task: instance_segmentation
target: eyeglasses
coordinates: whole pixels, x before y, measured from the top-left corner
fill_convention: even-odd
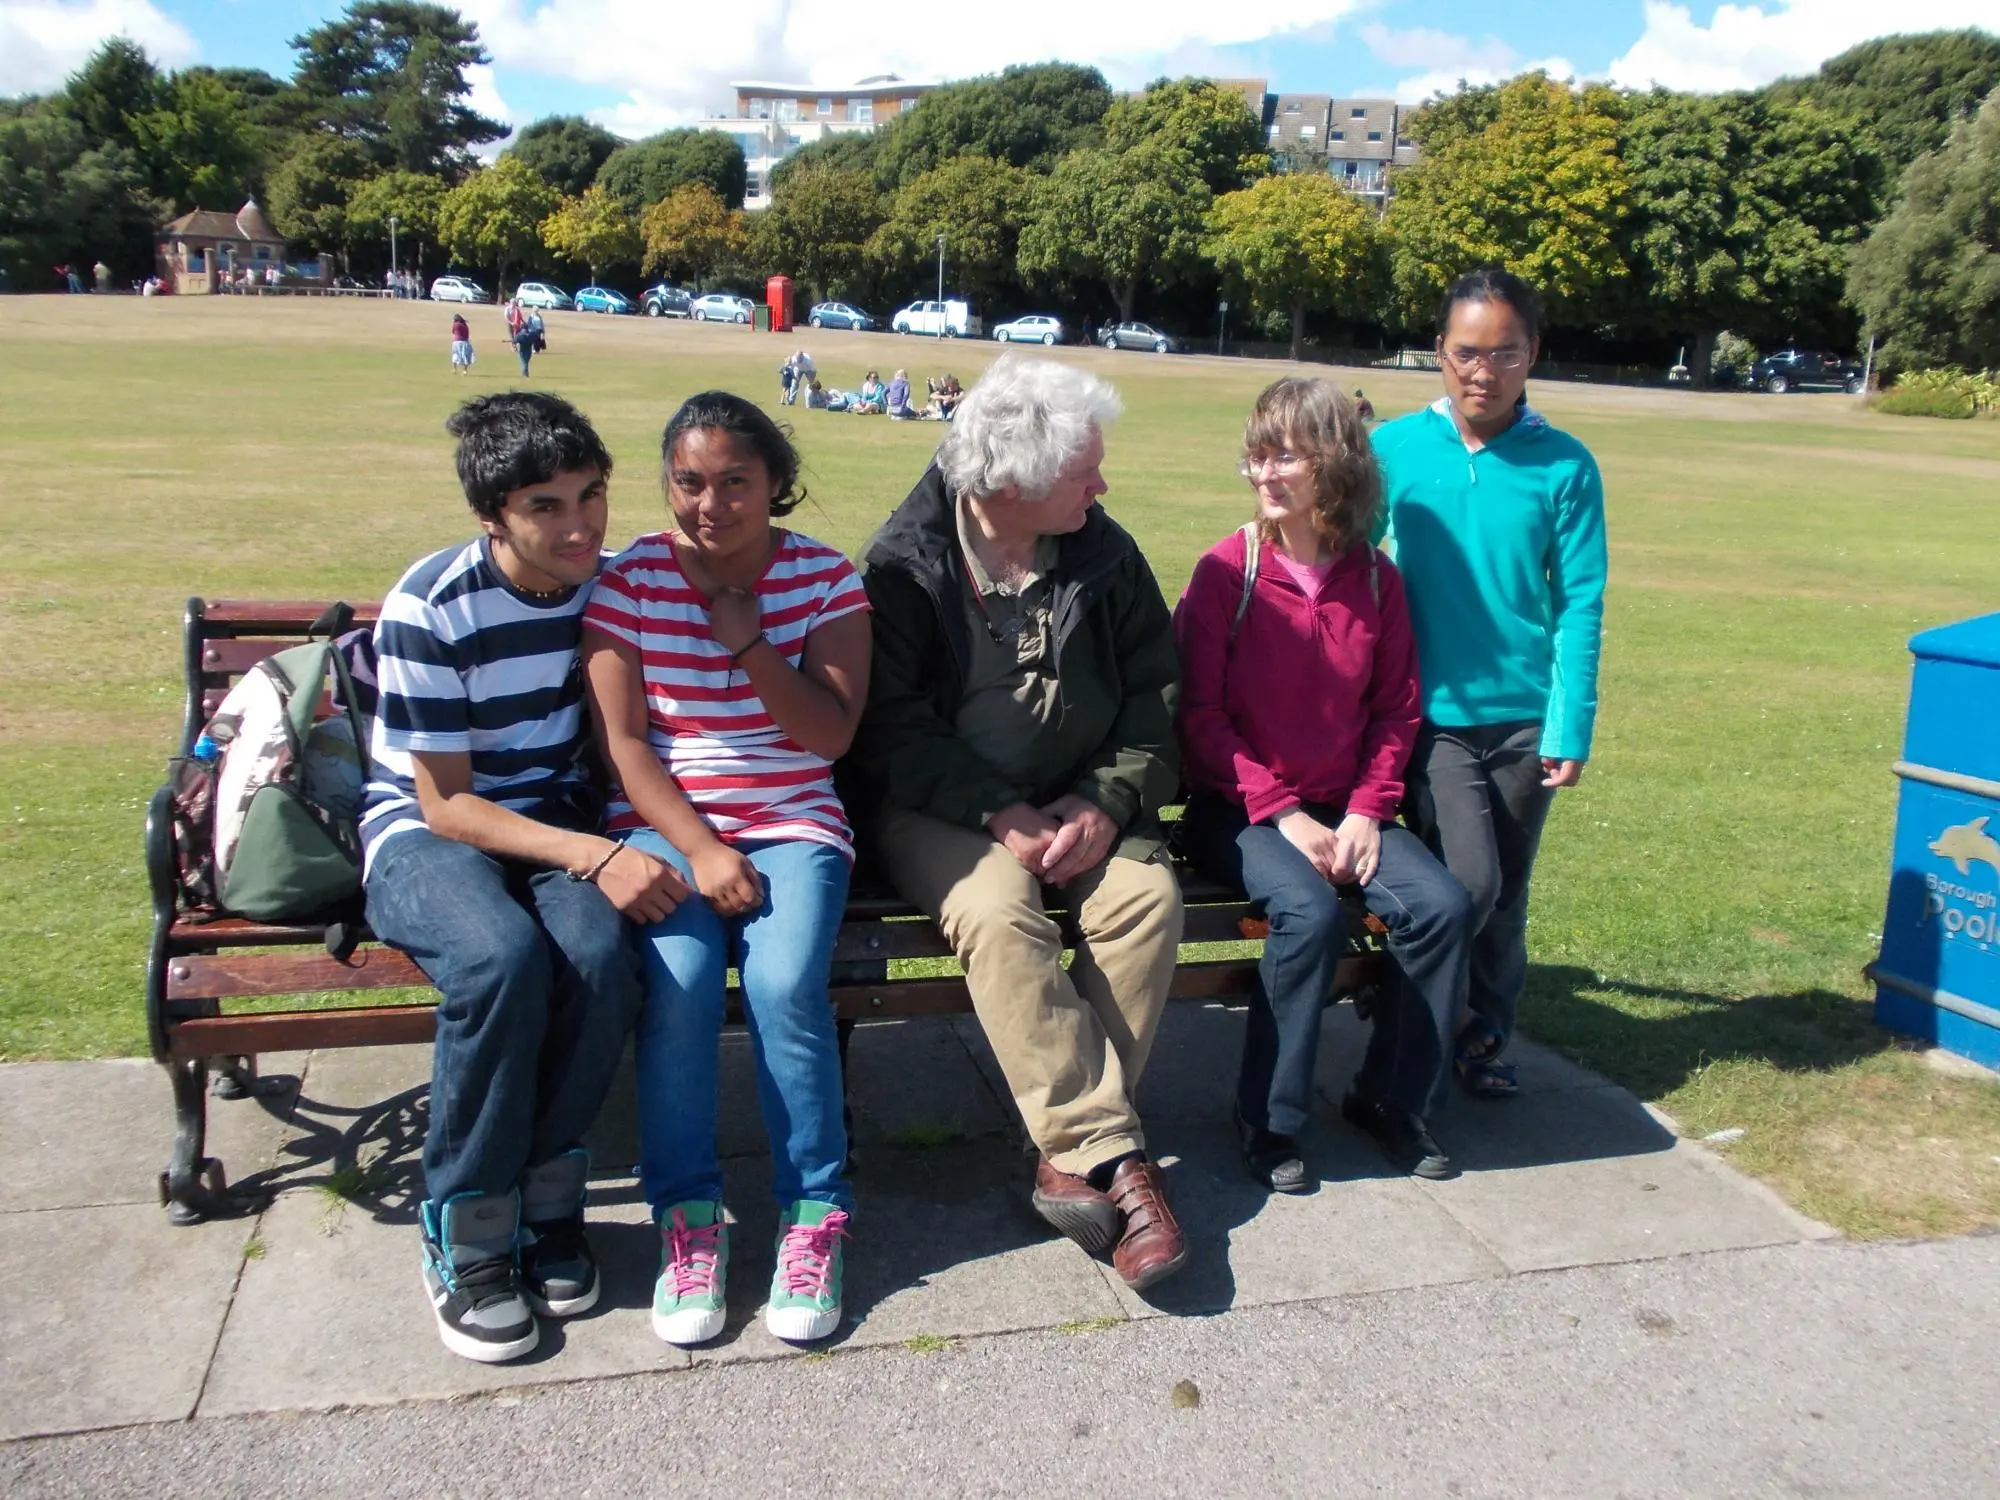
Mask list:
[[[1286,451],[1245,456],[1238,464],[1238,473],[1247,478],[1255,477],[1258,473],[1268,471],[1287,474],[1298,472],[1307,466],[1310,460],[1305,456]]]
[[[1504,347],[1499,349],[1487,350],[1456,348],[1441,351],[1442,357],[1459,374],[1466,375],[1482,364],[1494,373],[1512,373],[1528,364],[1529,352],[1517,347]]]

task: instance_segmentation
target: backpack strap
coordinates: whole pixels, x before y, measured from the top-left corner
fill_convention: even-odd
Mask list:
[[[1249,607],[1259,574],[1261,549],[1257,523],[1253,521],[1244,524],[1239,530],[1245,541],[1245,559],[1241,595],[1228,632],[1228,642],[1233,645]]]

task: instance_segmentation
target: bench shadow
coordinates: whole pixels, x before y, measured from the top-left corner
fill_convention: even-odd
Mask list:
[[[1819,1072],[1843,1067],[1902,1045],[1895,1036],[1875,1025],[1869,1003],[1822,988],[1732,996],[1694,989],[1651,985],[1602,976],[1577,966],[1531,965],[1522,1011],[1522,1027],[1586,1066],[1595,1068],[1641,1097],[1657,1098],[1672,1092],[1713,1062],[1741,1059],[1763,1061],[1787,1072]],[[1605,994],[1633,1002],[1630,1009],[1603,1001]]]
[[[317,1189],[329,1192],[384,1224],[415,1225],[422,1192],[421,1152],[428,1123],[429,1085],[416,1085],[375,1103],[357,1106],[329,1103],[301,1091],[296,1076],[272,1075],[260,1077],[250,1100],[211,1101],[210,1110],[238,1108],[253,1102],[287,1128],[273,1165],[230,1183],[231,1194],[251,1212],[261,1208],[280,1192]]]

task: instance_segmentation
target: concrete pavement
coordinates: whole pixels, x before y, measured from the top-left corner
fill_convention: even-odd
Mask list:
[[[633,1179],[630,1099],[615,1096],[597,1130],[593,1217],[607,1279],[602,1308],[551,1330],[533,1359],[497,1369],[450,1357],[435,1340],[418,1282],[414,1225],[428,1049],[377,1049],[264,1059],[275,1091],[260,1099],[211,1103],[211,1146],[235,1180],[271,1191],[261,1214],[187,1229],[169,1228],[152,1192],[171,1132],[166,1081],[149,1063],[27,1064],[0,1068],[0,1126],[14,1170],[0,1187],[0,1297],[11,1325],[0,1349],[0,1438],[453,1397],[564,1382],[800,1357],[765,1334],[756,1316],[770,1272],[773,1214],[744,1038],[726,1041],[722,1138],[738,1232],[728,1330],[714,1345],[687,1355],[653,1338],[645,1315],[658,1251]],[[1532,1044],[1522,1045],[1523,1098],[1505,1106],[1455,1101],[1438,1130],[1467,1173],[1440,1185],[1394,1175],[1332,1108],[1358,1060],[1362,1033],[1347,1010],[1330,1013],[1320,1084],[1328,1105],[1305,1143],[1324,1184],[1307,1198],[1269,1198],[1241,1173],[1227,1121],[1241,1015],[1217,1006],[1172,1006],[1141,1099],[1195,1254],[1190,1269],[1141,1300],[1103,1265],[1049,1234],[1024,1206],[1026,1163],[993,1060],[971,1018],[878,1023],[858,1030],[850,1056],[860,1199],[839,1350],[1069,1327],[1095,1329],[1408,1289],[1499,1282],[1531,1272],[1807,1240],[1826,1233],[1697,1146],[1678,1140],[1626,1092]]]

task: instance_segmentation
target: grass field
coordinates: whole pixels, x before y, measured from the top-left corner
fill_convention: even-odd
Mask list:
[[[1731,1156],[1810,1212],[1858,1234],[1931,1233],[2000,1223],[2000,1086],[1941,1073],[1870,1025],[1859,975],[1879,928],[1912,631],[1993,608],[2000,595],[2000,424],[1891,420],[1838,397],[1780,398],[1537,386],[1532,397],[1600,456],[1609,489],[1612,570],[1600,735],[1583,787],[1561,797],[1544,846],[1533,919],[1528,1029],[1669,1109],[1690,1135],[1741,1127]],[[441,420],[470,391],[516,384],[492,309],[473,318],[481,360],[471,381],[446,370],[448,312],[425,305],[73,298],[0,299],[10,356],[0,374],[0,493],[8,543],[0,576],[0,1057],[72,1057],[143,1052],[140,984],[146,917],[138,823],[178,727],[178,609],[187,595],[378,598],[412,557],[469,534]],[[590,411],[614,451],[613,540],[663,525],[656,436],[680,396],[719,384],[775,402],[780,357],[805,342],[832,385],[855,386],[867,366],[973,377],[997,350],[866,335],[759,336],[737,329],[557,315],[534,379]],[[1234,434],[1271,365],[1065,350],[1117,381],[1130,409],[1109,440],[1107,505],[1141,540],[1171,596],[1203,549],[1242,518]],[[796,410],[811,497],[795,524],[853,551],[921,473],[937,428]],[[1434,376],[1347,372],[1389,417],[1432,398]]]

